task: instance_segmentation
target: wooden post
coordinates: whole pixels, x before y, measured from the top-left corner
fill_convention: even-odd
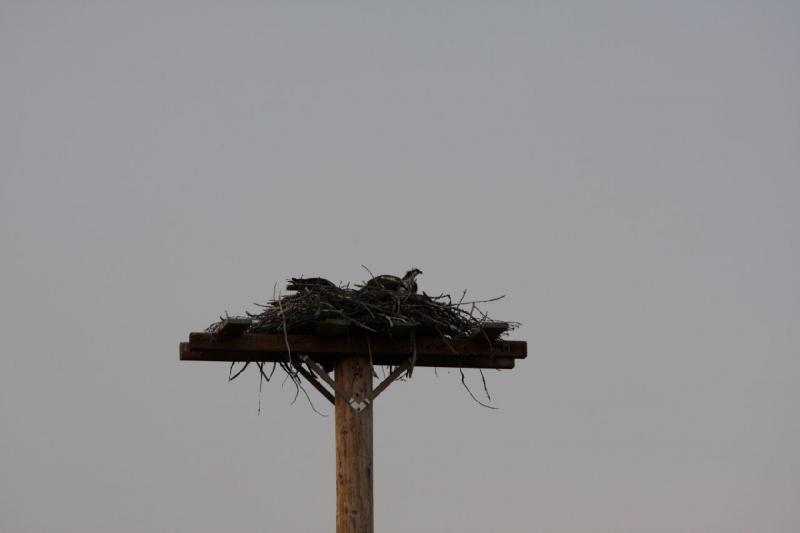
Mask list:
[[[371,402],[362,410],[358,411],[351,406],[350,399],[357,405],[361,402],[366,402],[372,389],[372,370],[369,357],[365,355],[343,355],[338,358],[335,367],[335,380],[340,389],[350,394],[352,398],[345,398],[340,394],[336,394],[335,413],[337,489],[336,498],[336,533],[374,533],[373,500],[373,412]]]
[[[374,533],[373,496],[373,403],[376,396],[411,367],[408,338],[365,337],[342,335],[342,323],[328,322],[318,334],[246,333],[246,320],[228,319],[213,332],[194,332],[179,347],[180,359],[188,361],[263,362],[287,363],[287,343],[295,354],[294,363],[298,373],[335,405],[336,463],[336,533]],[[517,360],[527,357],[527,343],[523,341],[498,340],[497,335],[509,328],[507,323],[491,323],[475,334],[474,338],[448,341],[440,337],[415,337],[415,367],[513,369]],[[372,364],[390,366],[396,368],[373,390],[372,385]],[[326,370],[333,366],[336,370],[333,379]]]

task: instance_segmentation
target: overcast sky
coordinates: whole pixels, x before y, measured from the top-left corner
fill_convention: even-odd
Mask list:
[[[320,417],[278,382],[264,387],[260,417],[256,372],[228,384],[226,364],[178,362],[178,343],[224,314],[256,310],[289,275],[306,274],[359,282],[371,271],[395,273],[419,266],[423,291],[508,297],[487,307],[493,316],[524,323],[514,337],[528,340],[530,356],[512,371],[486,375],[498,412],[475,405],[454,373],[420,370],[382,395],[375,408],[375,528],[381,532],[734,533],[800,531],[800,208],[800,9],[795,2],[226,2],[4,2],[0,6],[0,530],[7,533],[333,531],[335,504],[333,419]]]

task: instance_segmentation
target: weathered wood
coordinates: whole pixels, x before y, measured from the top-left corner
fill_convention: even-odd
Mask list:
[[[393,382],[411,367],[411,360],[409,359],[403,364],[394,369],[387,377],[383,379],[370,395],[370,400],[373,400]]]
[[[525,341],[498,340],[490,344],[483,338],[446,343],[440,338],[417,337],[415,341],[417,350],[416,367],[492,368],[507,369],[514,367],[514,360],[527,357],[527,345]],[[317,335],[287,335],[288,341],[293,353],[307,354],[315,361],[327,368],[332,367],[339,355],[372,353],[374,364],[398,366],[406,361],[412,351],[409,339],[393,339],[376,336],[370,337],[368,342],[366,336],[325,337]],[[244,334],[236,338],[219,339],[208,333],[191,333],[189,343],[181,343],[181,360],[232,361],[252,361],[287,362],[286,340],[282,334]]]
[[[286,353],[278,353],[254,350],[248,351],[238,351],[221,349],[215,350],[192,350],[189,343],[181,343],[180,350],[180,360],[187,361],[234,362],[289,362]],[[504,356],[483,356],[446,354],[439,356],[425,355],[417,357],[415,367],[464,368],[480,368],[506,370],[514,368],[516,358]],[[373,354],[373,365],[397,366],[401,365],[408,359],[409,355]],[[310,355],[311,359],[326,368],[334,368],[336,360],[336,356],[328,355]]]
[[[201,332],[194,332],[189,335],[190,350],[221,349],[236,351],[246,351],[255,350],[282,354],[286,353],[287,340],[292,352],[310,354],[358,354],[370,352],[366,337],[360,335],[348,337],[323,337],[316,335],[291,334],[285,337],[282,333],[273,333],[244,334],[238,337],[219,342],[214,339],[212,334]],[[494,355],[517,358],[524,358],[526,354],[526,341],[503,340],[490,344],[484,340],[476,339],[446,342],[438,337],[416,337],[417,355],[454,355],[454,350],[459,355]],[[372,335],[369,340],[372,353],[383,353],[409,355],[411,351],[411,345],[409,339],[394,339]]]
[[[371,404],[361,411],[353,410],[348,402],[352,399],[360,403],[367,400],[372,390],[372,370],[367,354],[355,355],[349,354],[338,358],[335,370],[336,383],[350,398],[337,393],[335,410],[337,495],[336,500],[336,533],[374,533],[373,498],[373,408]]]
[[[333,378],[332,379],[326,371],[305,355],[299,356],[305,359],[303,360],[317,376],[331,386],[335,394],[352,400],[352,398]]]
[[[305,369],[300,365],[298,364],[294,366],[300,374],[316,389],[327,399],[333,404],[335,405],[335,399],[334,395],[323,386],[313,373]]]

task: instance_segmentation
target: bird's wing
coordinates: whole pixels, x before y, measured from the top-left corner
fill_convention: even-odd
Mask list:
[[[403,286],[402,280],[396,276],[383,274],[383,275],[375,276],[365,283],[365,287],[379,287],[390,290],[395,290]]]
[[[330,281],[324,278],[318,277],[312,278],[290,278],[290,282],[287,286],[287,290],[297,291],[305,289],[310,289],[322,287],[335,287],[335,285]]]

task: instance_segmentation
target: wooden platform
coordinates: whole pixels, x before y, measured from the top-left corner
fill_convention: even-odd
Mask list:
[[[202,332],[190,333],[189,341],[180,344],[180,360],[202,361],[283,362],[288,361],[287,341],[293,355],[303,354],[327,368],[335,366],[337,356],[349,354],[372,354],[372,364],[398,366],[406,362],[414,349],[411,339],[398,339],[360,334],[352,334],[340,336],[308,335],[288,335],[267,333],[222,335]],[[418,337],[416,341],[416,367],[436,367],[514,369],[515,360],[527,357],[527,345],[526,341],[474,339],[448,342],[440,338]]]

